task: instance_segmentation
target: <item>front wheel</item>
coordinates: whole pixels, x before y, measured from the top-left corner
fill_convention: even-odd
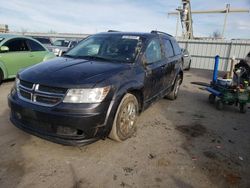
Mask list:
[[[110,138],[116,141],[120,142],[125,140],[129,138],[135,133],[136,129],[136,121],[138,117],[139,110],[139,106],[137,98],[134,95],[127,93],[122,99],[119,105],[114,118],[112,129],[109,135]]]
[[[182,76],[178,75],[175,81],[173,89],[166,97],[167,98],[171,100],[175,100],[178,96],[179,90],[181,83],[181,77]]]
[[[224,104],[222,100],[220,99],[218,100],[217,100],[216,104],[216,108],[219,110],[223,110],[224,106]]]

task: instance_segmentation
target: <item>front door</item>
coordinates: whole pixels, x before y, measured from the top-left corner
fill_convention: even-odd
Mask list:
[[[144,57],[146,58],[145,73],[145,84],[144,82],[145,87],[144,94],[144,98],[148,101],[149,101],[155,97],[162,91],[164,82],[164,78],[163,71],[165,66],[165,62],[164,61],[161,47],[160,42],[158,38],[154,38],[149,42],[145,51],[145,53]]]

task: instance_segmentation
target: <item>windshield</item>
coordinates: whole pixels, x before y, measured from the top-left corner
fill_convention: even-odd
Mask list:
[[[0,42],[4,40],[4,38],[0,37]]]
[[[121,62],[125,62],[129,63],[134,62],[135,59],[137,55],[141,48],[141,37],[139,36],[123,35],[96,35],[88,38],[82,41],[74,48],[67,52],[65,56],[73,57],[78,58],[89,58],[93,59],[94,58],[102,60]]]

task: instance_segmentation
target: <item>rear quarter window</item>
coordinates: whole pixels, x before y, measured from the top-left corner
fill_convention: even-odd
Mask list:
[[[163,39],[164,50],[166,58],[167,57],[173,57],[174,55],[174,51],[171,43],[170,40],[167,39]]]
[[[175,40],[171,40],[171,42],[173,46],[175,55],[180,55],[181,53],[181,49],[178,44]]]
[[[32,40],[27,39],[29,40],[26,41],[31,51],[45,51],[45,48],[38,43]]]

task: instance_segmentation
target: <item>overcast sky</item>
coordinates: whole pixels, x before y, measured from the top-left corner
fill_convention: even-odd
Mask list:
[[[87,33],[93,33],[105,31],[111,29],[125,31],[149,31],[155,29],[170,33],[174,35],[176,26],[176,18],[172,16],[167,16],[167,12],[174,11],[180,4],[181,0],[73,0],[44,0],[40,1],[36,0],[0,0],[0,24],[8,24],[11,31],[18,31],[25,30],[39,32],[47,32],[51,30],[58,32]],[[217,30],[221,32],[223,24],[224,14],[204,15],[193,15],[194,36],[208,36]],[[250,13],[245,13],[241,14],[233,13],[228,16],[228,24],[226,30],[226,38],[250,38]],[[191,0],[192,6],[192,10],[223,9],[227,3],[231,3],[231,8],[245,8],[250,9],[250,0]]]

